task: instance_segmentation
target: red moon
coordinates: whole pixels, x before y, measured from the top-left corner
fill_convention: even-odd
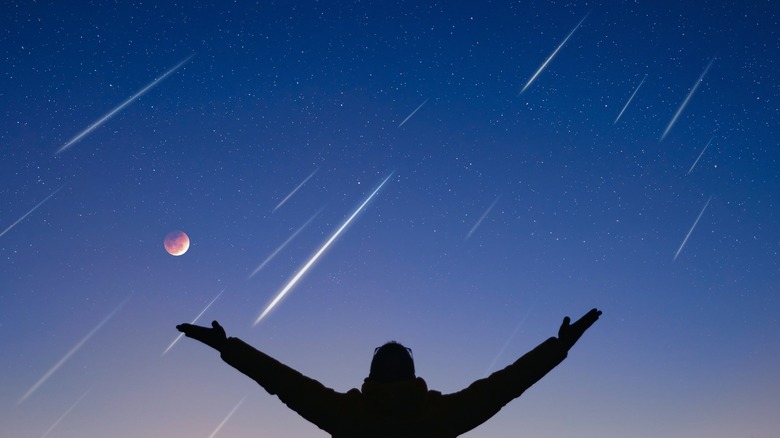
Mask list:
[[[168,253],[174,256],[180,256],[187,252],[190,245],[189,237],[183,231],[175,230],[167,234],[164,239],[164,247]]]

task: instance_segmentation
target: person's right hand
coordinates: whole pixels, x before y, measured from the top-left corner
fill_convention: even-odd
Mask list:
[[[184,333],[188,337],[195,339],[219,351],[221,351],[227,339],[225,329],[216,321],[212,321],[212,328],[210,328],[186,323],[175,326],[179,331]]]
[[[559,330],[558,338],[566,349],[568,351],[592,324],[596,322],[602,313],[600,310],[593,308],[582,317],[574,323],[570,325],[570,319],[568,316],[564,318],[563,322]]]

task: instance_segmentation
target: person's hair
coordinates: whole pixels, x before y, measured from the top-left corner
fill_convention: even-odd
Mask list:
[[[376,348],[374,354],[371,364],[370,373],[367,380],[382,383],[394,382],[404,380],[410,380],[415,378],[415,373],[413,357],[410,349],[395,341],[391,341],[381,346]]]

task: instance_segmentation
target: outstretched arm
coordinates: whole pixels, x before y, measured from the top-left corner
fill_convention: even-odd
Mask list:
[[[505,405],[520,395],[565,359],[569,350],[601,314],[600,310],[592,309],[572,325],[569,317],[565,317],[559,331],[558,338],[551,337],[507,367],[473,383],[463,390],[456,393],[445,395],[446,423],[455,427],[449,432],[461,434],[476,427],[494,415]]]
[[[177,329],[189,337],[197,340],[219,351],[223,360],[227,363],[254,380],[271,394],[276,396],[290,408],[325,431],[333,431],[344,404],[346,395],[333,390],[287,366],[254,348],[237,338],[228,338],[218,322],[214,321],[211,328],[187,324],[178,325]]]

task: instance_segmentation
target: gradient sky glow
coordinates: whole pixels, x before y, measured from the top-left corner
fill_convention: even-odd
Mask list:
[[[433,389],[451,393],[514,360],[556,332],[564,315],[578,317],[594,306],[605,313],[557,369],[467,437],[733,438],[776,437],[780,427],[780,122],[780,13],[773,1],[497,2],[77,2],[9,1],[1,14],[0,227],[0,406],[0,434],[4,437],[326,437],[195,340],[176,340],[178,323],[220,321],[226,331],[340,392],[362,385],[374,347],[393,339],[413,348],[417,371]],[[254,320],[386,178],[391,177],[258,325]],[[188,253],[176,258],[164,252],[163,237],[172,230],[184,230],[192,240]]]

